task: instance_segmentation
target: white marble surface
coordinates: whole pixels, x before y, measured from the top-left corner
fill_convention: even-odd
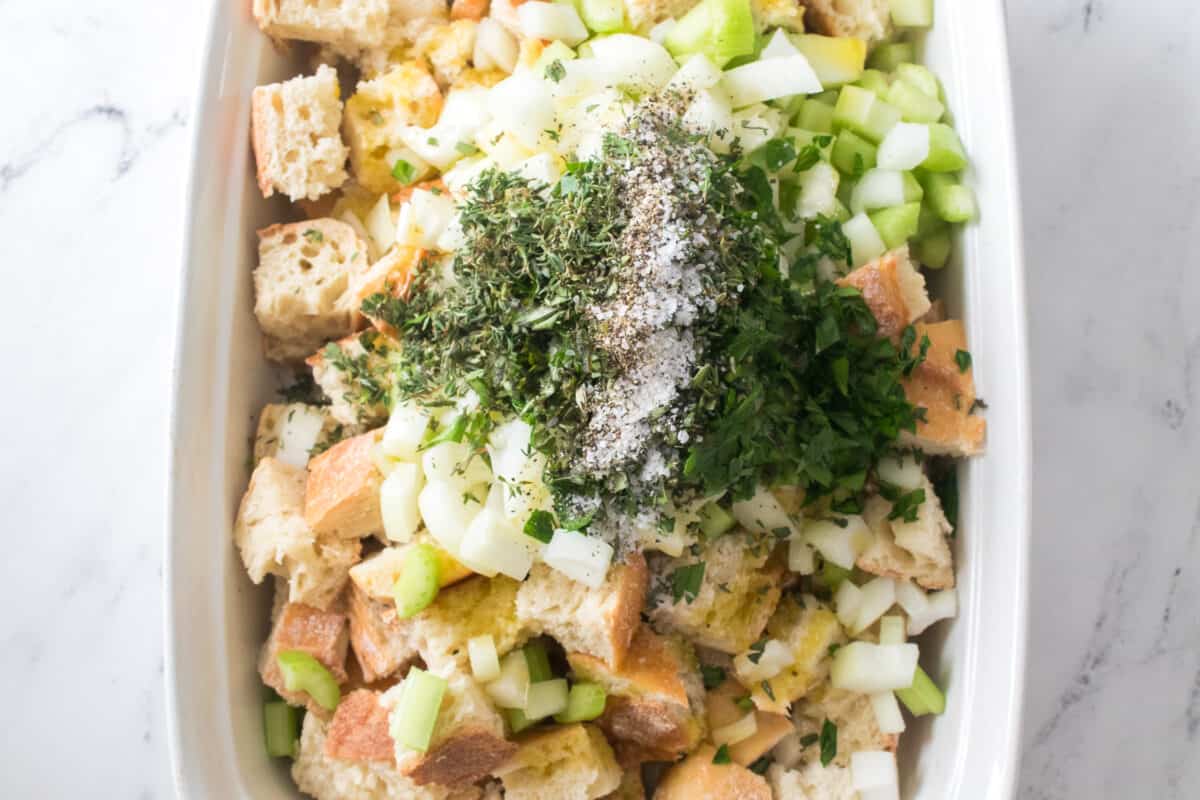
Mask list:
[[[1035,541],[1022,799],[1200,797],[1200,552],[1200,274],[1194,253],[1200,234],[1200,105],[1200,9],[1188,0],[1009,0],[1009,11],[1028,253],[1036,439]],[[0,326],[12,358],[0,402],[0,499],[7,551],[0,563],[0,682],[10,687],[0,778],[0,797],[171,798],[164,737],[160,591],[168,403],[190,115],[208,3],[135,0],[0,2],[6,114],[0,115],[0,241],[4,241],[5,310]]]

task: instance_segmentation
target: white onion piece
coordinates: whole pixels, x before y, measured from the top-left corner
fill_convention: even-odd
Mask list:
[[[381,448],[386,455],[396,459],[415,462],[418,457],[418,451],[429,425],[431,418],[426,409],[411,401],[405,401],[396,403],[388,419],[381,442]]]
[[[429,479],[458,485],[464,488],[481,483],[490,483],[492,474],[481,454],[474,454],[470,445],[464,442],[451,442],[447,441],[436,445],[424,451],[421,457],[421,463],[425,476]]]
[[[834,520],[814,520],[806,521],[803,530],[803,538],[827,560],[845,569],[852,569],[858,557],[872,542],[872,533],[861,516],[857,515],[841,516],[841,526]]]
[[[866,172],[855,186],[851,195],[850,208],[853,213],[886,208],[901,205],[906,202],[903,174],[898,171],[875,168]]]
[[[739,678],[746,684],[756,683],[773,678],[785,668],[794,662],[794,654],[788,647],[778,640],[773,639],[766,642],[757,662],[753,662],[745,653],[737,655],[734,660],[734,668]]]
[[[560,3],[541,2],[537,0],[532,0],[517,7],[516,14],[523,34],[527,37],[538,39],[562,41],[569,46],[574,47],[588,38],[588,32],[574,6]]]
[[[741,526],[754,533],[775,535],[781,538],[796,534],[799,530],[780,503],[768,489],[759,486],[751,498],[733,503],[732,514]]]
[[[709,146],[717,153],[727,153],[733,136],[732,130],[734,122],[729,102],[720,88],[715,86],[710,89],[698,91],[682,117],[682,126],[687,132],[697,135],[709,137]]]
[[[862,590],[851,581],[847,579],[840,583],[834,595],[834,603],[838,619],[844,627],[850,628],[857,619],[862,603]]]
[[[518,43],[513,35],[501,24],[489,16],[480,21],[476,29],[476,37],[473,55],[473,63],[476,68],[483,70],[495,67],[511,73],[515,68],[519,53]]]
[[[762,60],[783,58],[801,54],[799,49],[795,46],[785,32],[781,29],[777,29],[768,43],[763,49],[759,57]]]
[[[887,751],[859,751],[851,755],[850,762],[851,780],[853,788],[858,791],[890,787],[898,787],[898,772],[895,754]]]
[[[789,542],[788,551],[788,570],[803,575],[812,574],[815,570],[815,558],[813,548],[802,537],[792,537]]]
[[[297,468],[304,468],[309,460],[309,452],[316,445],[325,422],[324,417],[317,411],[307,406],[289,406],[276,434],[277,448],[274,458],[281,462]]]
[[[854,641],[840,648],[834,653],[830,676],[832,687],[865,694],[909,688],[912,684],[919,657],[919,650],[916,644],[879,645],[864,641]]]
[[[527,661],[522,650],[517,649],[504,656],[500,663],[500,677],[484,686],[485,690],[498,707],[522,709],[526,706],[530,687],[530,678]]]
[[[851,635],[856,635],[868,628],[895,604],[895,582],[893,578],[880,576],[873,579],[862,587],[862,600],[856,619],[850,630]]]
[[[911,453],[900,455],[887,455],[877,463],[876,470],[879,478],[906,491],[912,491],[922,487],[924,475],[921,465]]]
[[[460,544],[469,524],[481,510],[481,504],[466,494],[457,486],[442,482],[428,482],[418,495],[418,506],[427,529],[433,538],[445,549],[453,555],[457,556]]]
[[[889,170],[913,170],[928,158],[930,149],[930,128],[923,124],[900,122],[891,129],[880,144],[877,155],[877,167]]]
[[[382,194],[367,215],[365,225],[373,246],[380,255],[388,251],[396,239],[396,227],[387,194]]]
[[[695,92],[707,89],[717,85],[721,79],[722,73],[704,54],[695,54],[690,57],[668,82],[666,87],[666,91]]]
[[[436,248],[437,242],[455,215],[454,201],[445,193],[435,193],[421,188],[413,191],[408,201],[402,205],[396,229],[396,242],[402,246],[427,249]]]
[[[712,730],[711,736],[713,743],[719,746],[736,744],[749,738],[757,732],[757,723],[756,712],[752,710],[736,721]]]
[[[659,44],[663,44],[677,24],[676,19],[668,18],[652,27],[649,33],[649,38],[653,41]]]
[[[523,527],[526,518],[534,509],[549,508],[551,501],[549,492],[542,479],[545,466],[545,458],[541,453],[531,452],[530,440],[532,432],[528,424],[518,419],[514,419],[496,428],[491,435],[488,447],[493,473],[505,489],[502,494],[505,513],[519,527]]]
[[[476,572],[491,577],[499,573],[519,581],[527,576],[532,566],[537,542],[514,528],[503,514],[489,508],[484,508],[470,522],[460,543],[457,557],[466,566]]]
[[[779,98],[801,94],[814,94],[822,91],[822,86],[806,57],[798,53],[794,55],[752,62],[724,72],[722,85],[728,93],[735,109]]]
[[[562,173],[558,159],[552,154],[543,152],[535,155],[516,165],[513,171],[521,175],[531,182],[548,186],[552,186],[557,183]]]
[[[838,203],[837,193],[840,182],[840,173],[828,162],[820,161],[799,175],[800,196],[796,211],[800,219],[809,219],[821,215],[827,216],[833,213]]]
[[[492,681],[500,677],[501,671],[500,664],[493,636],[490,633],[468,639],[468,655],[473,675],[476,680],[481,683]]]
[[[543,559],[547,565],[570,578],[593,588],[599,588],[603,583],[614,553],[613,547],[599,538],[588,536],[578,532],[559,529],[555,531],[551,540],[544,550]]]
[[[879,258],[886,252],[887,248],[880,235],[868,216],[864,213],[859,213],[842,224],[842,228],[851,246],[852,266],[857,267]]]
[[[504,130],[513,133],[521,143],[532,150],[538,150],[546,131],[555,128],[555,117],[553,99],[549,88],[544,80],[531,74],[517,73],[496,84],[487,94],[487,108],[492,117],[499,121]],[[531,5],[551,5],[545,3],[527,2],[519,8],[524,9]],[[563,8],[575,13],[572,7],[554,4],[556,8]]]
[[[910,636],[917,636],[934,623],[957,615],[957,594],[954,588],[927,594],[909,580],[896,580],[896,600],[908,617],[908,632]]]
[[[895,694],[889,691],[870,694],[870,700],[880,732],[884,734],[897,734],[905,731],[906,725],[897,700]]]
[[[737,139],[745,152],[751,152],[782,133],[785,127],[782,113],[777,109],[762,105],[755,105],[736,111],[733,115],[733,123],[730,134],[730,141]]]
[[[394,465],[390,473],[381,483],[379,501],[385,536],[391,541],[401,543],[410,541],[419,526],[421,519],[418,504],[418,498],[424,484],[424,480],[421,469],[418,465],[410,463],[399,463]]]
[[[677,71],[676,63],[663,46],[640,36],[618,33],[592,40],[590,44],[594,57],[604,68],[612,85],[635,87],[650,91],[656,91],[662,88]]]
[[[477,156],[460,160],[442,174],[442,179],[453,196],[461,199],[465,197],[468,187],[486,170],[499,166],[492,158],[484,156]]]

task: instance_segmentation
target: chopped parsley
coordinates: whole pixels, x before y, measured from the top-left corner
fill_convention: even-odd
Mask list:
[[[960,372],[964,373],[971,367],[972,363],[971,354],[967,351],[959,349],[955,354],[955,360]]]
[[[776,699],[774,691],[768,680],[763,680],[760,685],[764,693],[773,703]]]
[[[751,644],[747,656],[748,660],[753,664],[758,664],[765,650],[766,639],[761,639]]]
[[[689,604],[694,601],[700,590],[703,580],[706,565],[704,561],[676,568],[669,576],[673,600],[677,603],[681,600]]]
[[[727,744],[722,744],[716,751],[713,757],[712,762],[713,764],[722,765],[731,763],[731,758]]]
[[[705,688],[710,690],[715,688],[724,682],[726,675],[725,670],[720,667],[701,664],[700,668]]]
[[[392,168],[391,175],[399,182],[405,186],[411,185],[415,180],[417,176],[417,168],[409,162],[403,159],[397,159]]]
[[[545,78],[555,83],[560,82],[566,75],[565,67],[560,59],[555,59],[545,68],[544,73]]]
[[[320,230],[313,228],[308,228],[303,233],[303,237],[311,243],[320,244],[324,239],[323,235]]]
[[[535,539],[544,543],[549,543],[552,539],[555,527],[553,514],[545,510],[534,510],[524,525],[523,532]]]
[[[820,747],[820,761],[823,766],[827,766],[836,758],[838,748],[837,741],[838,728],[832,721],[826,718],[822,725],[819,737]]]
[[[478,154],[480,151],[478,147],[471,143],[460,141],[455,146],[456,151],[466,157],[469,157]]]
[[[746,711],[753,710],[754,706],[751,696],[747,694],[739,697],[734,700],[735,705],[741,710]]]
[[[832,135],[818,135],[802,148],[797,155],[793,170],[797,172],[803,172],[809,170],[822,160],[822,151],[832,143]]]
[[[888,516],[889,520],[901,519],[906,522],[913,522],[917,520],[920,507],[926,498],[924,487],[907,492],[894,485],[880,479],[879,483],[880,495],[892,503],[892,509]]]
[[[756,774],[763,775],[767,772],[771,764],[771,760],[769,756],[764,756],[751,763],[748,767],[748,769]]]

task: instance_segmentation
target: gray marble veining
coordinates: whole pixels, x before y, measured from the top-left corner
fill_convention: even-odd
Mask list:
[[[1027,241],[1035,411],[1035,528],[1028,679],[1020,798],[1045,800],[1091,797],[1169,800],[1200,797],[1200,321],[1200,158],[1200,100],[1200,6],[1181,0],[1009,0],[1008,10]],[[0,493],[9,548],[0,573],[8,613],[0,620],[0,677],[11,687],[0,796],[170,798],[163,716],[160,589],[168,401],[191,111],[208,3],[153,3],[146,0],[41,0],[37,3],[0,3],[7,113],[0,118],[0,241],[4,241],[6,376],[0,444]]]

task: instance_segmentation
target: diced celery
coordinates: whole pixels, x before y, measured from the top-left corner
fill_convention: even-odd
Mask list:
[[[977,208],[973,191],[968,187],[954,182],[944,183],[939,181],[930,185],[929,200],[931,207],[940,218],[950,223],[960,223],[972,220],[976,217]],[[938,178],[947,177],[938,174]]]
[[[554,678],[545,646],[541,641],[535,640],[528,643],[523,650],[528,667],[531,684],[549,680]]]
[[[803,103],[796,118],[796,122],[798,126],[807,130],[823,133],[832,133],[833,127],[834,106],[828,104],[812,98],[806,98]]]
[[[411,667],[406,677],[399,698],[390,715],[390,733],[396,743],[410,749],[423,752],[427,749],[434,730],[447,686],[447,680],[416,667]]]
[[[901,246],[917,233],[921,203],[913,202],[902,205],[871,212],[868,215],[887,247],[893,249]]]
[[[714,502],[709,502],[701,509],[699,524],[702,533],[707,540],[716,539],[728,531],[736,524],[736,520],[730,513]]]
[[[894,106],[882,100],[877,100],[871,107],[866,124],[859,132],[877,144],[881,142],[896,124],[901,121],[901,112]]]
[[[847,128],[858,131],[866,125],[872,107],[877,101],[876,95],[869,90],[855,85],[848,85],[841,88],[834,110],[832,121],[835,129]]]
[[[831,37],[812,34],[804,34],[792,38],[793,43],[806,58],[816,73],[822,85],[826,87],[837,86],[858,80],[863,72],[866,56],[866,43],[861,39],[850,37]]]
[[[889,87],[889,81],[886,74],[878,70],[870,69],[864,71],[854,83],[856,85],[874,92],[880,99],[884,98]]]
[[[871,68],[890,73],[899,63],[912,62],[916,59],[915,46],[910,42],[892,42],[879,45],[872,51],[866,64]]]
[[[889,4],[892,20],[898,27],[912,27],[927,28],[933,25],[933,0],[890,0]]]
[[[438,594],[441,562],[438,552],[433,546],[425,543],[418,543],[409,547],[404,559],[402,570],[393,587],[393,593],[397,614],[402,620],[411,617],[428,607],[434,600]]]
[[[940,715],[944,712],[946,703],[945,695],[919,665],[915,671],[913,683],[910,688],[896,690],[896,695],[915,717],[930,714]]]
[[[967,164],[967,158],[962,143],[954,129],[942,123],[934,123],[930,126],[930,149],[929,154],[925,161],[921,164],[921,168],[929,172],[953,172],[963,169]]]
[[[756,32],[749,0],[703,0],[681,18],[665,39],[664,44],[671,54],[677,57],[694,53],[703,53],[718,67],[723,67],[736,58],[753,54],[756,47]]]
[[[843,175],[858,176],[875,167],[876,163],[877,147],[852,131],[843,129],[837,136],[831,152],[831,162]]]
[[[340,701],[340,690],[337,681],[327,668],[313,656],[307,652],[296,650],[278,652],[277,660],[286,688],[289,692],[305,692],[322,707],[330,711],[335,710]]]
[[[930,207],[928,203],[922,204],[919,220],[917,235],[918,238],[924,238],[942,231],[947,228],[947,223],[939,217]]]
[[[537,720],[529,720],[521,709],[507,708],[502,710],[510,729],[513,734],[519,733],[524,730],[536,724]]]
[[[561,678],[556,678],[532,684],[530,688],[529,697],[524,713],[528,718],[538,720],[564,712],[568,705],[569,695],[567,679]]]
[[[947,264],[952,247],[952,238],[949,230],[942,229],[917,240],[912,243],[911,249],[913,257],[921,264],[932,269],[941,269]]]
[[[811,96],[811,99],[824,103],[832,107],[836,104],[839,94],[839,89],[830,89]]]
[[[300,711],[281,700],[274,700],[263,703],[265,741],[267,753],[272,757],[286,757],[295,758],[298,753]]]
[[[842,581],[846,579],[850,576],[850,570],[840,566],[830,561],[825,561],[822,568],[821,578],[826,587],[831,591],[835,591]]]
[[[831,214],[832,218],[840,223],[844,223],[852,218],[852,214],[846,204],[839,199],[835,205],[832,213]]]
[[[936,98],[940,96],[941,92],[940,83],[932,71],[925,66],[913,63],[905,63],[897,66],[894,75],[895,79],[905,81],[929,96]]]
[[[916,202],[922,200],[925,194],[924,188],[921,184],[911,172],[902,172],[903,179],[904,199],[906,203]]]
[[[944,105],[934,96],[929,95],[907,81],[899,80],[893,82],[889,89],[886,100],[899,109],[905,121],[923,123],[934,123],[941,119],[945,111]]]
[[[564,724],[594,720],[600,716],[604,711],[606,703],[606,691],[600,684],[589,682],[581,682],[571,685],[569,692],[566,710],[554,716],[555,721]]]
[[[624,8],[621,0],[579,0],[578,7],[583,21],[587,28],[598,33],[611,33],[621,30],[624,26]]]

